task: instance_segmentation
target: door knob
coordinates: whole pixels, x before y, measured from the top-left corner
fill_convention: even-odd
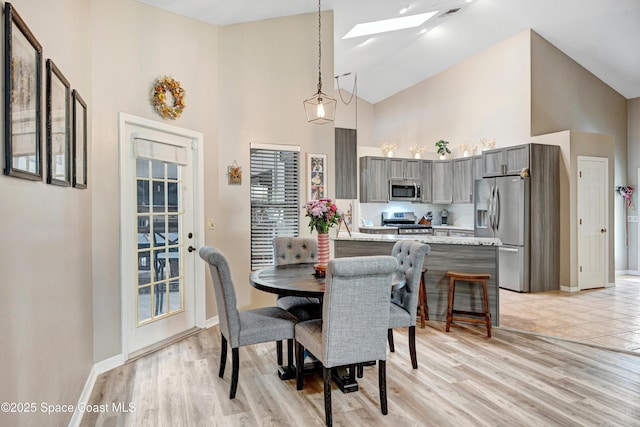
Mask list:
[[[190,253],[196,250],[196,248],[192,246],[189,246],[188,248],[188,252]]]
[[[605,233],[606,231],[606,229],[604,228],[600,230],[602,232],[600,233]]]

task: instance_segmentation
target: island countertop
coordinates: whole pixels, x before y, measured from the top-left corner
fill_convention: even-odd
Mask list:
[[[395,242],[401,240],[408,240],[417,241],[428,244],[468,245],[479,246],[502,246],[501,239],[493,238],[469,237],[443,236],[422,235],[416,234],[409,235],[387,234],[373,234],[356,232],[352,232],[351,236],[345,231],[340,231],[337,237],[332,234],[332,240],[345,241],[361,241],[384,242]]]

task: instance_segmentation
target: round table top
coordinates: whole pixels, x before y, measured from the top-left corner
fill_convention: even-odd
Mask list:
[[[325,289],[325,277],[316,277],[314,263],[305,263],[303,264],[294,264],[268,267],[253,271],[250,276],[250,284],[255,288],[267,292],[282,295],[313,297],[319,298],[323,297]],[[392,289],[395,290],[404,286],[406,282],[405,275],[399,270],[394,273],[392,280]]]

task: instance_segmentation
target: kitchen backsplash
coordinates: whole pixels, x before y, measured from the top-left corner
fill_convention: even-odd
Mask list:
[[[351,203],[353,207],[353,222],[356,226],[360,226],[362,220],[371,220],[374,226],[381,226],[381,214],[383,211],[394,212],[414,212],[418,218],[430,211],[433,213],[433,225],[441,225],[441,211],[445,209],[449,212],[448,225],[452,225],[458,227],[473,228],[474,224],[473,220],[474,204],[462,204],[438,205],[403,202],[375,203],[361,203],[354,200],[352,201],[340,201],[338,207],[347,206]]]

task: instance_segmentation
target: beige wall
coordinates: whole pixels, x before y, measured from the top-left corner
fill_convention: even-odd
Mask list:
[[[628,139],[627,149],[628,161],[628,171],[627,184],[633,187],[635,191],[632,198],[634,211],[629,207],[629,215],[639,215],[638,191],[640,191],[638,179],[638,170],[640,167],[640,98],[636,98],[628,100],[627,107]],[[638,247],[639,249],[638,223],[628,223],[629,244],[628,249],[629,270],[637,272],[640,270],[640,266],[638,262]],[[616,197],[616,203],[621,204],[620,197]]]
[[[316,91],[317,79],[317,14],[305,14],[297,16],[219,27],[219,61],[220,67],[219,86],[220,102],[219,119],[218,174],[207,181],[212,188],[206,190],[207,206],[205,216],[215,218],[216,230],[207,232],[206,243],[218,246],[228,257],[237,293],[239,308],[274,303],[275,297],[253,289],[248,282],[250,271],[250,142],[300,146],[302,173],[306,169],[306,153],[326,153],[329,160],[329,195],[334,192],[334,128],[332,124],[314,125],[307,123],[302,102]],[[322,61],[323,91],[333,97],[333,12],[322,12]],[[243,186],[229,186],[225,176],[226,168],[235,160],[244,169]],[[301,217],[301,235],[309,234],[307,218]],[[306,202],[307,186],[301,184],[301,204]],[[215,306],[209,298],[207,316],[215,314]],[[207,274],[207,288],[211,288],[210,279]]]
[[[118,112],[122,112],[158,121],[163,121],[154,111],[149,101],[151,87],[155,79],[166,74],[173,76],[185,90],[186,109],[178,120],[167,122],[173,125],[202,132],[204,136],[204,156],[215,160],[206,162],[205,178],[211,178],[217,167],[216,157],[218,130],[217,97],[218,58],[217,54],[218,32],[216,27],[148,6],[133,0],[114,0],[106,2],[94,0],[92,4],[91,32],[92,36],[92,78],[94,101],[91,106],[93,113],[93,158],[90,185],[94,189],[93,208],[93,264],[95,361],[103,360],[121,353],[121,315],[119,213]],[[204,188],[208,197],[215,196],[215,189],[208,185]]]
[[[481,138],[495,138],[498,146],[516,145],[527,141],[530,136],[530,60],[529,53],[530,31],[523,31],[515,36],[488,49],[446,70],[379,103],[374,106],[374,145],[379,146],[384,143],[393,142],[398,145],[398,156],[409,157],[409,147],[415,144],[426,147],[428,152],[436,152],[435,142],[443,138],[450,142],[449,148],[455,149],[461,144],[477,144]]]
[[[531,126],[532,136],[567,130],[574,130],[593,133],[613,135],[615,143],[614,180],[609,184],[612,190],[617,185],[627,185],[627,100],[565,54],[534,32],[531,32],[531,55],[532,61],[531,84]],[[625,245],[623,204],[618,200],[613,200],[610,211],[610,217],[614,218],[615,262],[615,270],[627,270],[627,251]]]
[[[90,176],[88,191],[49,185],[42,181],[29,181],[0,175],[0,193],[3,201],[0,216],[2,243],[0,250],[0,292],[5,303],[0,311],[0,402],[52,402],[67,404],[76,402],[93,364],[93,335],[91,234],[93,184]],[[46,73],[44,63],[50,57],[87,102],[92,103],[90,22],[91,3],[81,0],[68,0],[57,2],[40,2],[13,0],[12,4],[43,47],[42,90],[42,153],[46,166],[45,122]],[[71,415],[67,413],[48,415],[39,412],[28,416],[0,414],[0,425],[65,425]],[[89,148],[89,159],[94,156]]]

